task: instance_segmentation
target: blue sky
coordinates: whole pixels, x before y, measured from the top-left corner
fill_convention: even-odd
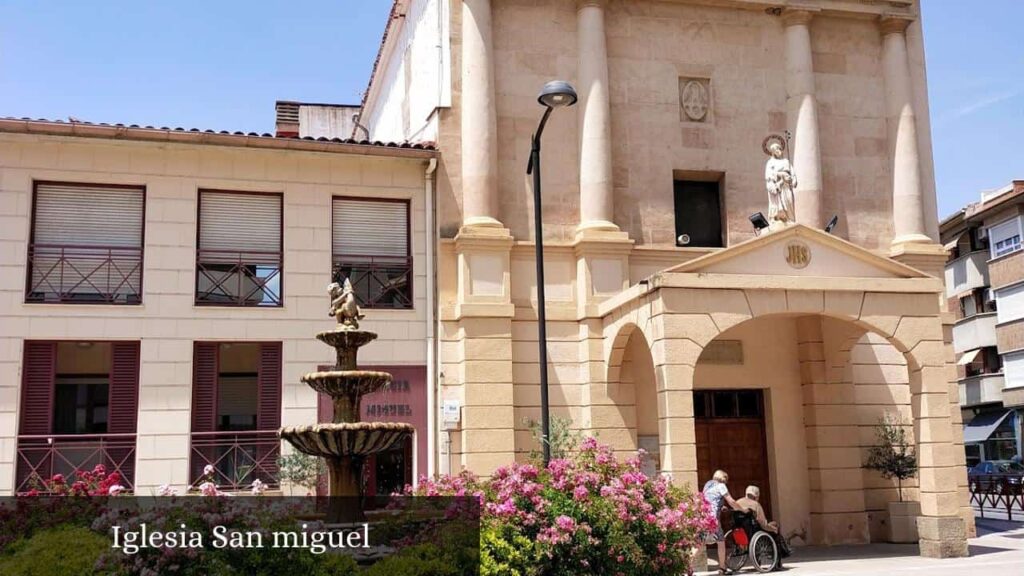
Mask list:
[[[273,130],[273,102],[278,99],[350,103],[360,101],[392,0],[273,2],[225,0],[126,1],[6,0],[0,2],[0,116],[63,118],[74,116],[83,120],[268,132]],[[984,10],[960,0],[923,0],[931,111],[940,217],[977,198],[980,190],[999,187],[1024,174],[1024,86],[1024,2],[1017,0],[984,0]]]

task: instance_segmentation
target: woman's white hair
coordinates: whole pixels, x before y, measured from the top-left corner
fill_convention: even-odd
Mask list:
[[[758,501],[760,494],[759,487],[752,485],[746,487],[745,491],[745,495],[749,496]]]
[[[713,479],[719,482],[726,483],[728,482],[728,475],[725,471],[721,470],[716,470],[713,475]]]

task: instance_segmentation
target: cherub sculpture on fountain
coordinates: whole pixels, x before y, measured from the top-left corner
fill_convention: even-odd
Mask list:
[[[342,286],[335,282],[330,284],[327,289],[331,302],[329,316],[335,317],[341,330],[359,330],[359,320],[365,318],[358,306],[350,280],[346,278]]]

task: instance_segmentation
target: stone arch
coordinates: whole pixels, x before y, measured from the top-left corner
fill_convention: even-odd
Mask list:
[[[736,389],[763,390],[765,446],[768,469],[759,486],[769,488],[771,506],[789,533],[814,544],[851,544],[885,540],[887,501],[897,499],[888,483],[862,469],[863,450],[873,442],[873,419],[879,413],[894,411],[910,416],[908,360],[888,340],[867,326],[822,314],[775,313],[762,315],[734,323],[706,343],[694,369],[693,390]],[[722,340],[738,341],[743,351],[743,362],[724,362],[719,354],[708,358],[711,343]],[[704,448],[704,467],[738,466],[737,456],[716,458]],[[728,451],[733,429],[719,427],[714,444]],[[694,421],[697,443],[709,442],[707,424]],[[739,478],[748,477],[750,469],[731,470]],[[870,357],[876,347],[882,350],[875,359]],[[755,473],[750,480],[762,478]]]
[[[659,390],[692,391],[697,362],[707,344],[731,328],[749,320],[771,316],[809,316],[839,320],[864,332],[875,334],[896,350],[905,361],[920,468],[918,476],[922,521],[921,545],[924,553],[930,555],[955,555],[959,552],[933,549],[949,539],[939,534],[941,530],[963,533],[964,529],[958,497],[958,486],[965,483],[965,474],[958,460],[954,438],[958,415],[951,407],[956,401],[950,394],[950,383],[955,381],[951,363],[952,355],[946,344],[937,294],[930,292],[873,292],[833,290],[750,288],[724,286],[720,288],[664,287],[660,292],[661,301],[652,348],[659,377]],[[668,408],[669,414],[663,418],[663,442],[669,441],[669,468],[691,482],[697,480],[689,462],[695,458],[692,447],[694,428],[691,406],[681,405]]]
[[[650,455],[650,472],[656,471],[660,459],[657,384],[650,342],[646,333],[635,322],[626,322],[613,337],[609,359],[607,377],[602,395],[591,400],[598,400],[591,408],[591,430],[619,451],[632,453],[643,447]]]

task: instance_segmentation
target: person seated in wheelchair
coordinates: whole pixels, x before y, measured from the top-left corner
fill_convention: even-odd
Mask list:
[[[763,531],[769,533],[775,542],[780,553],[780,557],[776,569],[783,567],[781,559],[790,556],[790,550],[787,542],[781,534],[778,523],[767,519],[762,506],[759,502],[760,492],[759,487],[751,485],[746,488],[744,498],[737,500],[737,504],[749,511],[748,515],[750,526],[743,526],[752,535],[759,531]]]

